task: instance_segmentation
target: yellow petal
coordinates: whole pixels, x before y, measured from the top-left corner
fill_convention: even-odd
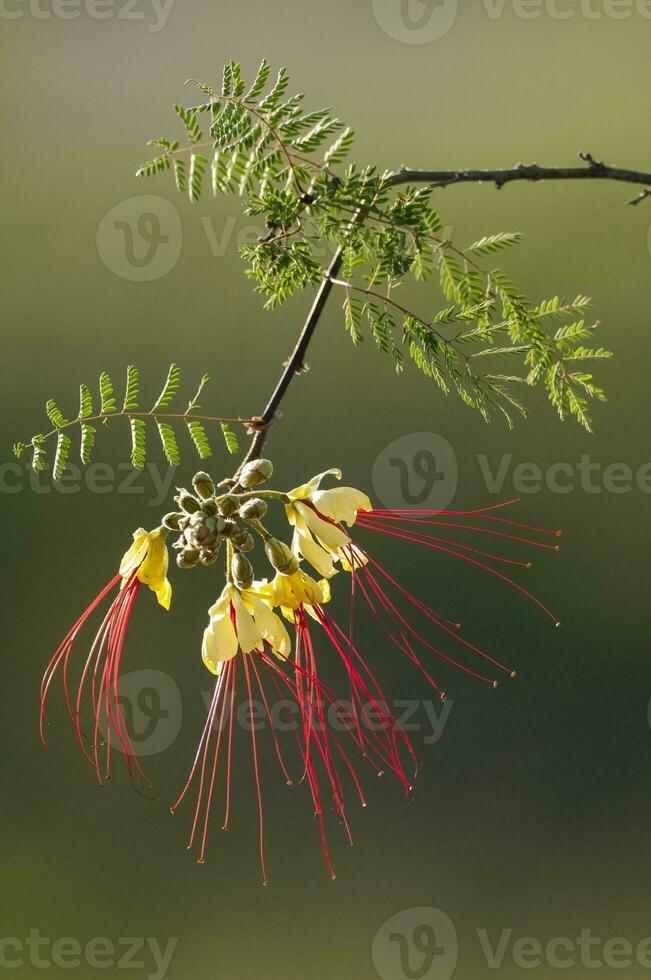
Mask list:
[[[360,491],[350,487],[337,487],[327,490],[319,491],[312,496],[312,501],[317,510],[325,516],[338,523],[344,522],[351,527],[355,522],[358,510],[372,510],[372,505],[368,496]]]
[[[364,552],[352,542],[340,551],[340,556],[342,568],[346,571],[352,571],[353,567],[356,570],[364,566],[368,563],[368,559]]]
[[[296,506],[308,527],[322,546],[336,556],[341,548],[348,544],[350,539],[342,529],[322,518],[311,508],[299,502]]]
[[[288,633],[278,616],[258,597],[252,596],[250,600],[253,606],[253,614],[256,626],[259,630],[263,638],[271,647],[276,654],[284,658],[288,657],[291,650],[291,641]]]
[[[230,610],[231,596],[235,588],[231,585],[226,585],[221,594],[214,604],[209,608],[208,613],[211,618],[216,618],[229,614]]]
[[[300,554],[307,561],[323,576],[330,578],[336,573],[330,553],[323,549],[312,537],[309,533],[303,532],[296,529],[294,535],[294,550],[298,550]]]
[[[147,552],[138,570],[138,577],[144,584],[155,586],[166,578],[169,562],[169,557],[166,542],[166,532],[159,529],[147,534]]]
[[[318,489],[323,478],[328,475],[334,475],[337,479],[341,479],[342,473],[338,468],[332,468],[321,473],[314,477],[305,484],[298,487],[293,490],[289,491],[288,496],[293,500],[298,500],[311,498],[312,494]]]
[[[168,611],[170,607],[172,594],[172,585],[166,577],[161,584],[154,588],[152,587],[157,597],[158,603]]]
[[[133,572],[141,563],[147,554],[149,534],[144,528],[138,528],[133,534],[133,543],[124,555],[120,563],[119,572],[123,579],[128,579]]]
[[[240,646],[244,653],[249,653],[253,650],[263,648],[262,635],[257,627],[252,615],[246,607],[238,590],[234,589],[232,595],[231,601],[235,610],[236,624],[236,631]]]
[[[204,632],[202,648],[202,659],[207,668],[214,674],[219,674],[222,664],[232,659],[238,651],[238,642],[234,627],[229,616],[219,616],[211,619],[210,623]]]

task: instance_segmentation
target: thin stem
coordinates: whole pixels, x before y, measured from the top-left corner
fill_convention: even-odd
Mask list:
[[[644,197],[651,196],[651,173],[611,166],[595,159],[588,153],[578,154],[586,165],[577,167],[547,167],[536,164],[519,163],[514,168],[498,169],[469,169],[446,171],[400,169],[389,179],[393,183],[403,183],[414,182],[430,184],[433,189],[461,183],[493,183],[498,190],[509,183],[518,181],[533,182],[548,180],[581,180],[602,179],[642,185],[646,185],[647,190],[627,203],[636,205]]]
[[[238,417],[231,418],[206,416],[189,413],[162,413],[156,412],[118,411],[120,412],[103,413],[83,418],[79,417],[68,421],[52,430],[43,436],[42,441],[47,440],[59,432],[74,425],[85,424],[93,422],[107,422],[115,418],[149,418],[154,420],[165,419],[188,422],[199,421],[222,424],[240,424],[247,427],[255,426],[258,422],[257,418],[250,419]]]

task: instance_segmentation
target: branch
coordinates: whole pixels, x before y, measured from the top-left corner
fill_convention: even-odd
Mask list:
[[[520,163],[509,169],[471,169],[451,171],[414,170],[404,167],[387,177],[387,183],[393,186],[412,183],[429,183],[432,189],[463,183],[493,183],[498,190],[508,183],[517,181],[536,182],[547,180],[610,180],[641,185],[645,185],[645,189],[628,203],[635,206],[651,195],[651,173],[615,167],[596,160],[588,153],[579,153],[585,165],[577,167],[544,167],[537,164]],[[323,279],[292,353],[286,362],[279,380],[262,414],[250,427],[254,432],[250,447],[238,470],[249,461],[259,456],[265,443],[269,427],[274,422],[283,399],[294,377],[305,369],[305,355],[341,266],[342,252],[337,250]]]
[[[643,199],[651,195],[651,173],[620,168],[608,165],[596,160],[588,153],[578,154],[586,165],[577,167],[546,167],[535,164],[518,163],[514,168],[489,170],[473,169],[450,171],[411,170],[404,167],[389,178],[389,183],[395,184],[415,182],[432,184],[432,188],[442,188],[461,183],[493,183],[498,190],[509,183],[517,181],[536,182],[546,180],[581,180],[602,179],[642,185],[646,185],[646,189],[639,195],[627,203],[636,205]]]
[[[270,399],[261,416],[250,428],[254,429],[254,435],[246,456],[238,468],[238,472],[247,462],[259,456],[266,440],[267,430],[275,419],[281,403],[295,375],[305,370],[305,355],[327,300],[333,288],[335,278],[340,270],[342,261],[342,251],[338,249],[331,262],[318,290],[313,304],[291,355],[285,363],[283,372]]]

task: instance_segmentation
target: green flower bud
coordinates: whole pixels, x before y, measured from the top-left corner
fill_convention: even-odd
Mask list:
[[[253,487],[269,479],[273,472],[273,466],[270,460],[264,459],[259,459],[252,461],[245,465],[239,477],[239,483],[244,487]]]
[[[200,552],[200,561],[202,565],[209,566],[216,562],[219,556],[219,545],[215,549],[205,549]]]
[[[221,531],[222,536],[226,538],[230,538],[239,530],[239,526],[235,521],[231,520],[223,520],[223,527]]]
[[[212,517],[216,517],[219,512],[216,502],[213,498],[211,498],[204,501],[201,505],[201,512],[207,516]]]
[[[290,575],[298,571],[299,565],[298,561],[288,546],[283,542],[271,536],[265,543],[265,551],[270,562],[275,569],[282,574],[286,575]]]
[[[241,517],[247,520],[260,520],[266,515],[268,508],[267,503],[261,498],[253,498],[248,500],[241,506],[240,511]]]
[[[219,510],[223,516],[227,517],[233,514],[238,508],[239,501],[237,497],[228,493],[219,500]]]
[[[238,588],[244,590],[250,588],[253,582],[254,575],[253,568],[249,560],[240,552],[236,552],[233,557],[231,566],[234,582]]]
[[[163,517],[162,522],[163,526],[169,530],[181,530],[181,525],[180,523],[183,519],[183,514],[174,512],[170,512]]]
[[[203,548],[210,547],[218,542],[217,524],[214,518],[207,518],[199,527],[194,530],[193,537],[193,543]]]
[[[186,490],[181,490],[179,494],[175,499],[182,509],[187,514],[194,514],[199,510],[200,504],[196,498]]]
[[[192,568],[192,567],[196,566],[200,558],[200,554],[198,550],[191,548],[186,548],[178,554],[176,560],[178,567],[182,569]]]
[[[195,490],[200,498],[206,500],[214,495],[215,489],[213,481],[209,474],[202,472],[198,472],[193,478],[192,482]]]
[[[249,552],[254,546],[254,539],[252,534],[243,529],[237,531],[231,538],[232,544],[241,552]]]

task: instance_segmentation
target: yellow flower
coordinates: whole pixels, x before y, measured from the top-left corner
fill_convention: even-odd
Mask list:
[[[294,528],[293,551],[304,558],[322,575],[329,579],[336,573],[334,562],[342,558],[342,550],[351,545],[351,538],[337,525],[344,523],[351,527],[355,522],[358,510],[372,510],[372,505],[367,495],[351,487],[337,487],[326,490],[319,490],[321,482],[326,475],[332,475],[341,480],[341,470],[331,469],[314,477],[307,483],[289,492],[290,503],[286,504],[286,511],[289,522]]]
[[[222,664],[232,659],[240,649],[246,654],[256,650],[263,650],[265,641],[279,657],[286,658],[291,651],[291,641],[282,621],[253,589],[240,591],[234,585],[228,584],[215,604],[209,610],[210,622],[204,633],[202,649],[202,658],[207,668],[216,675],[220,673]]]
[[[258,593],[273,606],[279,606],[283,616],[291,622],[295,622],[295,611],[302,606],[313,616],[312,606],[330,601],[330,588],[327,578],[317,582],[300,569],[295,573],[290,575],[277,574],[271,583],[254,583],[258,588]]]
[[[119,571],[123,579],[123,587],[132,577],[135,571],[138,580],[147,586],[156,594],[159,604],[169,611],[171,600],[172,588],[167,578],[169,559],[166,543],[167,531],[163,527],[147,533],[143,528],[139,528],[133,533],[134,542],[122,558]]]

